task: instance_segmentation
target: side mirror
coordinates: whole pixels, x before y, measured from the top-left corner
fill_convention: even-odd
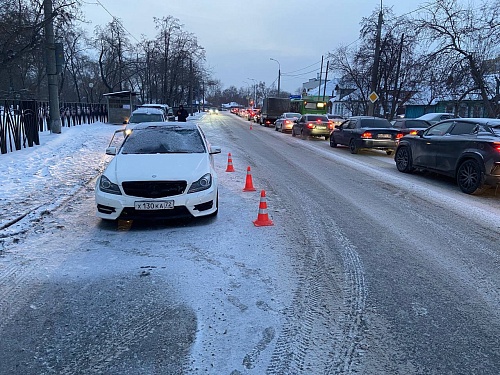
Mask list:
[[[123,124],[127,124],[130,122],[128,120],[124,120],[123,123]]]
[[[424,130],[420,130],[417,132],[417,136],[422,137],[424,132]]]
[[[335,128],[338,129],[342,129],[342,125],[335,125]]]
[[[210,148],[210,152],[208,153],[212,154],[210,155],[217,154],[221,153],[221,147],[219,146],[211,146]]]
[[[115,155],[117,154],[117,150],[116,146],[111,146],[107,148],[106,149],[106,154],[109,155]]]

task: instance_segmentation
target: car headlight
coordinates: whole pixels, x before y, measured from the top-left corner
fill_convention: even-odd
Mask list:
[[[99,185],[99,189],[103,192],[109,193],[111,194],[122,195],[118,185],[111,182],[106,176],[102,175],[100,178]]]
[[[212,184],[212,177],[210,173],[207,173],[198,180],[193,183],[189,189],[188,194],[191,193],[202,191],[210,188]]]

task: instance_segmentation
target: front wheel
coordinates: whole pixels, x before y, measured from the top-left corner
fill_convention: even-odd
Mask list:
[[[410,150],[407,146],[403,146],[399,148],[398,148],[396,152],[395,158],[396,166],[399,171],[404,173],[408,173],[412,171],[412,163]]]
[[[352,154],[357,154],[359,150],[356,144],[354,139],[351,139],[350,143],[349,144],[349,149]]]
[[[462,192],[469,194],[477,194],[483,192],[484,188],[484,174],[479,163],[473,159],[468,159],[461,163],[457,171],[457,183]]]
[[[333,135],[334,134],[330,135],[329,142],[330,147],[336,148],[337,147],[337,143]]]
[[[292,128],[292,132],[291,133],[292,137],[296,137],[296,135],[294,129],[295,128]]]

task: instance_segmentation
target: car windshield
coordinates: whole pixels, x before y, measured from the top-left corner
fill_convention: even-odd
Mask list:
[[[145,113],[143,114],[132,114],[132,115],[129,120],[129,123],[154,122],[159,122],[163,121],[162,115],[158,114],[149,114]]]
[[[127,137],[122,149],[122,154],[146,154],[169,153],[204,153],[206,150],[201,136],[197,129],[177,127],[171,128],[152,127],[143,129],[135,130]]]
[[[307,121],[321,121],[328,122],[328,118],[325,116],[308,116],[307,119]]]
[[[500,136],[500,123],[499,125],[495,125],[490,127],[491,130],[495,135]]]
[[[361,122],[361,128],[390,128],[393,126],[392,125],[388,120],[375,118],[370,118],[368,119],[362,119]]]
[[[429,125],[430,124],[422,120],[407,120],[406,123],[406,127],[409,128],[427,128]]]

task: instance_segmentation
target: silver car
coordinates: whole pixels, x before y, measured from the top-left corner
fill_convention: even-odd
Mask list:
[[[294,123],[298,121],[302,115],[300,113],[290,112],[284,112],[275,122],[275,130],[283,133],[286,132],[291,132]]]

